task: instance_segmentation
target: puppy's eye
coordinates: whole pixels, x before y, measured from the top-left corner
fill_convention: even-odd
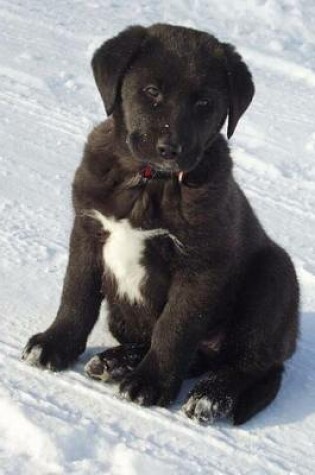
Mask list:
[[[152,98],[155,99],[159,98],[159,97],[161,94],[160,90],[156,87],[151,85],[146,87],[143,90],[144,92],[147,96]]]

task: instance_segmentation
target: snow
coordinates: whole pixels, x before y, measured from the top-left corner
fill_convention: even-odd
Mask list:
[[[118,0],[0,0],[1,149],[0,154],[0,304],[1,324],[0,349],[0,431],[1,469],[3,474],[110,474],[114,475],[171,474],[310,474],[315,472],[315,163],[314,93],[315,79],[315,3],[311,0],[180,0],[156,2],[144,0],[132,4]],[[67,258],[68,239],[71,223],[70,189],[73,173],[79,162],[86,135],[103,116],[103,110],[88,63],[96,46],[131,23],[151,24],[157,20],[192,26],[212,32],[222,39],[235,44],[250,66],[255,78],[256,94],[253,104],[241,122],[231,142],[237,176],[268,232],[290,252],[296,265],[302,289],[302,322],[299,349],[288,365],[281,391],[275,402],[265,411],[238,429],[223,422],[215,426],[201,426],[187,419],[179,407],[186,391],[171,409],[141,408],[118,398],[115,387],[90,380],[84,375],[84,365],[92,355],[114,342],[104,328],[107,320],[103,316],[92,334],[87,351],[71,370],[58,374],[30,367],[20,361],[21,352],[29,336],[47,327],[57,310]]]

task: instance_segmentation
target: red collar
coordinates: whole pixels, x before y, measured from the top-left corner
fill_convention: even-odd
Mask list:
[[[141,174],[143,178],[150,179],[152,179],[154,175],[153,172],[152,168],[148,165],[147,164],[143,170],[141,170],[140,174]]]

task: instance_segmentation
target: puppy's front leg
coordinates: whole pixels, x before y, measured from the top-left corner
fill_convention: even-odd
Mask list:
[[[215,306],[221,286],[218,278],[214,283],[214,277],[207,274],[190,276],[183,274],[176,276],[173,282],[168,301],[154,328],[152,337],[150,350],[137,368],[121,382],[120,390],[123,396],[140,404],[147,405],[157,404],[165,406],[175,399],[182,383],[199,342],[205,335],[211,324],[211,309]]]
[[[97,319],[102,298],[101,291],[101,281],[102,269],[99,254],[99,243],[96,234],[93,229],[87,231],[82,224],[82,218],[76,217],[70,240],[70,252],[68,265],[63,288],[63,292],[60,306],[56,318],[51,325],[45,332],[34,335],[27,344],[23,353],[22,358],[32,365],[47,367],[54,370],[61,370],[70,365],[85,349],[87,338]]]

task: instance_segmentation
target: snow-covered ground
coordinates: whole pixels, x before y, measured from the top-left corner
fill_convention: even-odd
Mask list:
[[[0,154],[0,314],[1,322],[0,345],[0,426],[1,474],[63,474],[162,475],[173,474],[315,474],[315,130],[314,119],[315,97],[315,2],[311,0],[176,0],[126,2],[120,0],[0,0],[0,101],[1,105]],[[75,368],[57,375],[30,367],[19,361],[22,348],[30,335],[45,328],[51,321],[57,309],[67,257],[67,244],[71,221],[70,188],[73,172],[78,164],[86,134],[104,115],[88,63],[96,46],[131,23],[150,24],[159,20],[204,29],[236,45],[249,64],[256,82],[256,94],[253,104],[241,122],[232,141],[237,176],[267,229],[291,254],[297,267],[302,290],[302,323],[299,350],[289,364],[279,396],[269,408],[244,426],[236,428],[224,423],[214,427],[201,427],[185,418],[178,404],[170,409],[143,409],[117,398],[115,388],[89,381],[83,373],[83,365],[90,355],[111,342],[102,317],[89,341],[89,347]]]

